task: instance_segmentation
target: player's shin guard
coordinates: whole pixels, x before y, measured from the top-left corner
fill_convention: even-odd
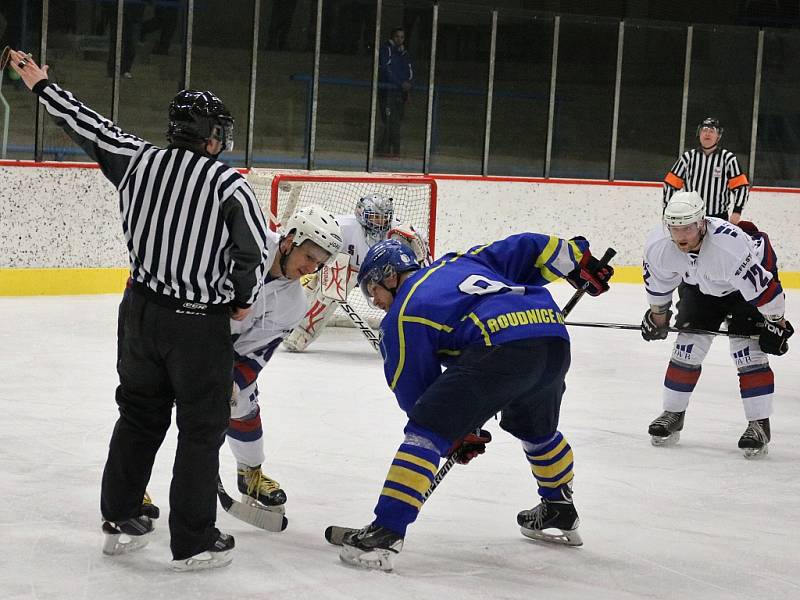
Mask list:
[[[377,504],[374,511],[376,516],[375,523],[404,536],[408,525],[415,521],[425,498],[425,494],[433,481],[439,464],[439,452],[431,447],[426,447],[413,443],[409,443],[409,436],[399,448],[395,455],[385,481]]]
[[[571,447],[561,433],[557,431],[543,440],[523,441],[523,448],[533,474],[538,484],[538,492],[541,497],[547,499],[558,499],[562,496],[559,487],[570,484],[573,479],[573,455]]]
[[[772,412],[772,398],[774,390],[774,375],[768,364],[757,364],[748,368],[740,367],[739,372],[740,389],[746,417],[748,421],[748,426],[738,442],[738,447],[743,451],[745,458],[759,458],[769,453],[768,445],[771,438],[769,418]]]
[[[254,411],[245,416],[230,419],[228,428],[226,432],[228,441],[232,452],[238,463],[255,466],[263,463],[265,459],[263,448],[263,430],[260,415],[260,410],[257,406]]]
[[[582,541],[577,529],[579,525],[579,518],[572,501],[573,455],[571,448],[559,431],[543,440],[523,441],[523,448],[539,487],[539,494],[543,500],[539,505],[529,510],[523,510],[517,516],[517,521],[520,526],[522,534],[533,539],[576,546],[582,545]]]

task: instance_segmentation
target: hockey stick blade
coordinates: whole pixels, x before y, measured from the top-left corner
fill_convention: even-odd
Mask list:
[[[325,531],[324,535],[328,543],[337,546],[342,546],[344,536],[350,533],[358,531],[358,529],[339,526],[328,526]]]
[[[256,527],[267,531],[278,532],[285,530],[288,524],[288,520],[283,514],[271,511],[265,508],[261,508],[243,503],[232,498],[225,490],[220,478],[218,476],[217,483],[217,493],[220,503],[225,511],[232,516],[244,522]]]

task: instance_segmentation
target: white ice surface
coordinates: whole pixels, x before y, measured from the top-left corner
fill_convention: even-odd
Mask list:
[[[582,521],[583,548],[555,547],[522,538],[515,521],[517,511],[537,504],[535,485],[518,443],[490,422],[495,439],[485,455],[449,474],[411,528],[392,575],[344,567],[321,533],[329,523],[360,527],[368,522],[388,465],[402,437],[404,418],[385,385],[379,359],[356,330],[329,330],[304,356],[279,351],[260,377],[268,472],[287,490],[289,529],[277,534],[253,529],[220,511],[218,526],[236,536],[236,557],[231,567],[203,573],[175,574],[168,570],[168,488],[175,446],[174,427],[158,455],[149,491],[164,513],[149,547],[133,555],[111,558],[100,554],[99,485],[114,418],[116,296],[0,299],[0,540],[0,599],[212,599],[538,598],[595,600],[612,599],[800,599],[800,352],[798,335],[789,354],[772,360],[776,389],[770,456],[760,461],[746,461],[735,445],[745,426],[736,376],[723,338],[715,342],[689,409],[681,443],[675,448],[651,448],[646,426],[661,411],[661,387],[671,344],[643,342],[636,331],[573,328],[573,361],[559,426],[575,452],[575,499]],[[584,298],[571,316],[575,320],[638,323],[646,304],[640,286],[618,285],[602,298]],[[221,452],[223,480],[231,491],[235,488],[234,462],[227,446]],[[787,315],[800,325],[800,292],[789,292]],[[571,293],[569,286],[552,287],[562,303]]]

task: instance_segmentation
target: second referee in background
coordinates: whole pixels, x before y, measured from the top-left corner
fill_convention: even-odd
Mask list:
[[[697,127],[698,147],[683,153],[669,171],[664,179],[663,200],[663,209],[676,191],[681,190],[698,192],[705,202],[707,216],[723,219],[735,224],[739,222],[743,208],[748,198],[749,184],[747,177],[741,170],[736,156],[731,152],[719,146],[723,131],[719,120],[707,116]]]
[[[119,310],[118,369],[120,383],[115,394],[120,413],[112,435],[102,483],[101,502],[106,554],[119,554],[143,547],[154,528],[151,517],[142,513],[143,498],[157,452],[170,425],[173,402],[179,431],[170,494],[169,520],[174,570],[197,570],[230,564],[234,539],[215,528],[220,447],[229,422],[233,356],[229,318],[243,319],[261,287],[267,261],[265,218],[243,175],[216,159],[223,150],[231,150],[233,120],[222,102],[210,92],[182,91],[169,106],[168,148],[162,149],[125,132],[47,79],[47,67],[39,68],[29,55],[11,50],[11,65],[62,129],[96,162],[118,191],[123,231],[130,257],[130,281]]]

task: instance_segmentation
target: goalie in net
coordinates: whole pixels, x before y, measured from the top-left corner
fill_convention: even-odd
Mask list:
[[[308,310],[300,323],[284,341],[284,347],[293,352],[302,352],[315,340],[332,320],[340,302],[345,301],[355,285],[359,268],[370,247],[384,239],[396,239],[409,246],[421,264],[429,264],[432,259],[427,239],[410,224],[401,223],[394,215],[394,199],[384,193],[369,193],[358,200],[353,214],[335,216],[341,228],[344,250],[318,272],[303,279],[303,285],[309,297]]]

